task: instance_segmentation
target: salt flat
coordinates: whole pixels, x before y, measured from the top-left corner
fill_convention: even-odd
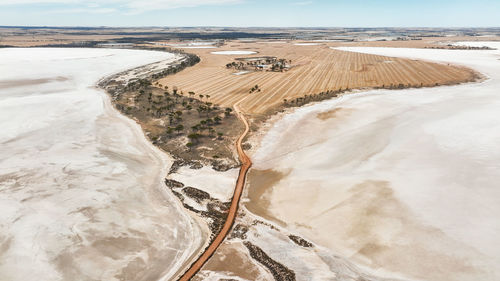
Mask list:
[[[158,61],[176,59],[174,55],[162,52],[98,49],[0,49],[0,60],[0,170],[0,280],[149,280],[168,279],[201,244],[202,233],[200,229],[165,189],[163,179],[172,161],[147,142],[139,126],[113,109],[105,93],[93,87],[100,78],[123,70]]]
[[[222,202],[227,202],[231,201],[234,192],[234,188],[237,177],[238,177],[239,169],[235,168],[222,172],[214,171],[211,167],[205,166],[200,169],[192,169],[185,166],[179,168],[175,173],[171,174],[169,178],[183,183],[184,185],[194,187],[209,193],[212,197],[221,201]]]
[[[445,87],[399,90],[380,90],[348,95],[341,98],[300,108],[276,121],[263,138],[260,146],[253,155],[254,169],[270,174],[272,184],[259,196],[259,201],[247,204],[263,204],[267,209],[260,214],[347,258],[376,275],[412,280],[498,280],[500,276],[500,217],[500,149],[498,145],[500,141],[500,96],[500,51],[444,50],[392,48],[340,48],[342,50],[389,56],[404,57],[464,65],[479,71],[489,77],[485,82]],[[250,175],[250,189],[255,188]],[[496,43],[487,43],[494,48]]]

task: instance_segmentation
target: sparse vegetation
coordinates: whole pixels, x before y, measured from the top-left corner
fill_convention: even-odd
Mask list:
[[[261,90],[258,85],[256,85],[250,89],[249,93],[252,93],[258,91],[256,92],[261,92]]]
[[[265,56],[267,57],[258,57],[238,58],[234,61],[226,64],[226,68],[238,70],[255,71],[261,71],[265,70],[266,71],[281,72],[287,70],[291,68],[291,60],[283,59],[279,59],[275,57]]]
[[[107,80],[107,88],[113,98],[116,108],[139,122],[152,142],[176,158],[191,161],[198,161],[205,164],[210,165],[219,170],[224,170],[238,165],[237,159],[233,154],[233,140],[238,134],[242,126],[231,108],[222,108],[217,104],[211,101],[211,95],[198,94],[191,91],[186,94],[174,86],[170,86],[155,81],[156,74],[148,78],[136,79],[121,86]],[[175,73],[189,65],[195,64],[200,59],[194,56],[187,56],[184,61],[175,66],[159,72],[163,75]]]
[[[495,49],[487,46],[478,47],[476,46],[468,46],[456,45],[448,44],[446,45],[442,45],[426,46],[423,48],[438,49],[442,49],[461,50],[493,50]]]
[[[227,71],[213,71],[216,67],[220,68],[222,62],[232,69],[234,64],[245,67],[247,62],[230,59],[223,56],[203,52],[202,57],[206,63],[202,66],[161,79],[161,84],[176,85],[181,89],[209,95],[212,102],[220,104],[226,107],[230,107],[244,98],[240,105],[243,111],[250,114],[266,114],[282,104],[285,98],[288,104],[296,104],[295,98],[304,98],[297,103],[301,104],[306,100],[318,100],[317,93],[349,89],[375,88],[383,86],[387,88],[433,86],[437,83],[441,85],[473,81],[478,78],[474,72],[466,68],[442,64],[399,58],[395,58],[336,50],[320,45],[306,48],[288,43],[278,47],[271,44],[248,43],[248,47],[259,47],[259,54],[278,57],[286,54],[287,58],[292,60],[294,65],[289,71],[277,73],[270,71],[253,71],[253,73],[235,77]]]

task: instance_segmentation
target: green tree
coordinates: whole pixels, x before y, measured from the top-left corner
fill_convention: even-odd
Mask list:
[[[198,115],[201,116],[201,112],[203,111],[203,107],[199,106],[197,109]]]
[[[168,126],[167,133],[169,135],[171,135],[173,133],[174,129],[175,128],[169,127]]]
[[[198,133],[192,133],[188,135],[188,138],[193,142],[198,143],[200,136]]]
[[[210,137],[214,137],[216,132],[215,129],[214,129],[211,127],[209,127],[209,135]]]

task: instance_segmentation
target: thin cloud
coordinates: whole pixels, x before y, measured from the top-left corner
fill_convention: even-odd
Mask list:
[[[313,1],[303,1],[299,2],[295,2],[291,4],[293,5],[298,6],[303,6],[313,4]]]
[[[76,0],[0,0],[0,6],[15,5],[19,5],[38,4],[75,4],[84,3],[84,1]]]
[[[113,8],[76,8],[72,9],[61,9],[51,10],[46,13],[57,14],[77,14],[81,13],[92,14],[107,14],[117,12],[117,10]]]
[[[129,12],[139,12],[151,10],[165,10],[181,8],[185,8],[202,6],[213,5],[223,5],[243,3],[243,0],[152,0],[148,1],[132,0],[126,0],[121,3],[131,11]]]
[[[84,5],[88,6],[90,2],[93,7],[101,6],[118,5],[130,8],[141,8],[162,9],[172,9],[188,7],[193,7],[211,5],[215,5],[234,4],[243,2],[243,0],[150,0],[146,1],[138,0],[104,0],[96,1],[74,0],[0,0],[0,5],[17,5],[40,4]]]

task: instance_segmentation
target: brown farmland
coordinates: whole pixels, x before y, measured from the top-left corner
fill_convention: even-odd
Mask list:
[[[198,64],[179,73],[167,77],[160,80],[161,85],[174,86],[185,92],[192,91],[198,94],[209,95],[212,102],[227,106],[231,106],[242,99],[240,106],[243,112],[257,114],[261,114],[282,103],[284,99],[289,100],[306,95],[317,94],[323,91],[349,88],[354,89],[372,87],[396,87],[400,86],[408,87],[433,86],[437,84],[452,84],[474,80],[476,76],[473,71],[460,67],[421,61],[347,52],[331,49],[332,44],[324,44],[305,46],[289,42],[280,44],[230,42],[221,48],[217,49],[190,49],[186,51],[199,55],[202,61]],[[238,70],[226,68],[225,64],[233,62],[235,58],[274,56],[292,61],[292,68],[285,72],[256,71],[241,75],[234,75]],[[252,55],[218,55],[210,52],[223,50],[245,50],[259,52]],[[261,92],[249,93],[250,89],[256,85],[260,86]]]

